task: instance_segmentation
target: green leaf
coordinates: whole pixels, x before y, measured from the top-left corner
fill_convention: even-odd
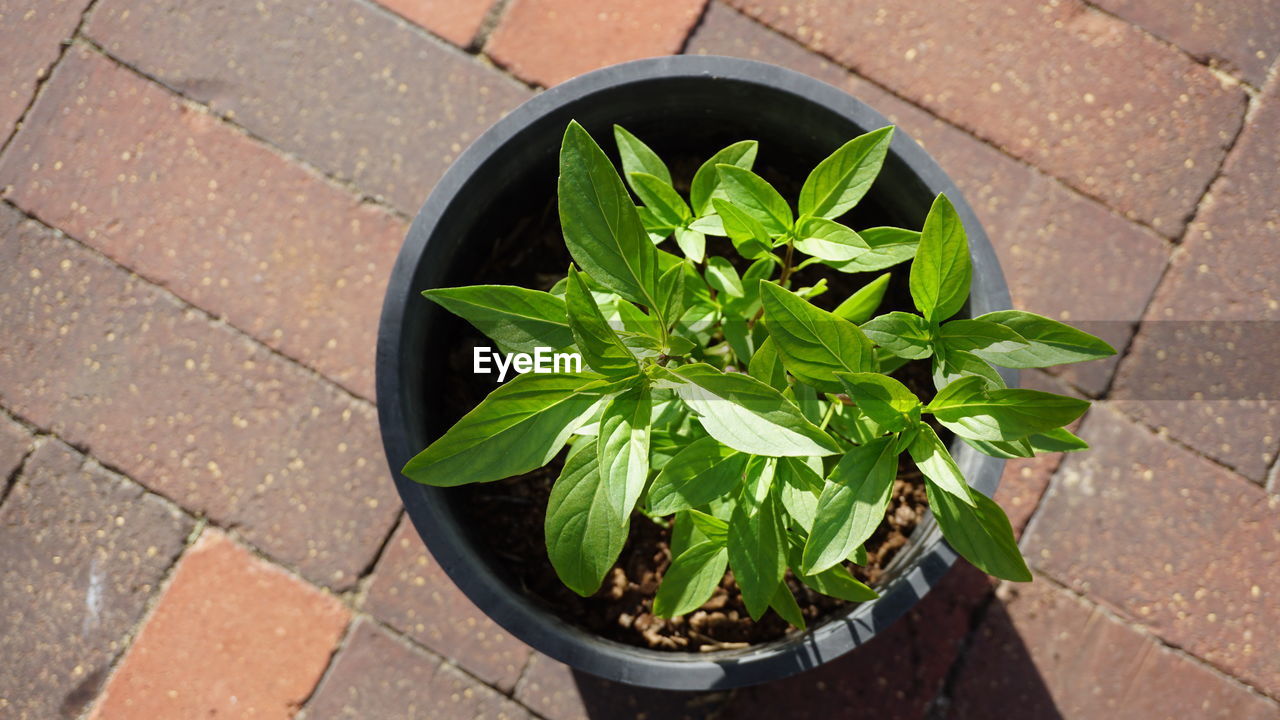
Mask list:
[[[657,306],[658,255],[620,178],[604,153],[581,125],[571,121],[566,131],[560,153],[560,173],[558,183],[559,214],[566,245],[576,263],[597,282],[627,299],[651,308]]]
[[[943,388],[963,377],[974,376],[983,378],[991,388],[1004,388],[1006,384],[994,367],[971,353],[946,347],[935,348],[933,367],[933,380],[936,388]]]
[[[980,441],[960,436],[961,441],[986,455],[1003,459],[1030,458],[1034,456],[1034,450],[1027,438],[1011,441]]]
[[[745,320],[754,316],[760,308],[760,280],[766,279],[771,276],[776,266],[771,256],[767,256],[754,261],[742,275],[743,296],[741,298],[725,297],[720,298],[726,316],[736,316]],[[756,328],[752,329],[757,333],[762,332],[763,328]]]
[[[690,230],[702,233],[705,235],[712,235],[720,237],[727,236],[723,221],[719,215],[711,214],[699,217],[690,222],[688,226]]]
[[[715,166],[721,164],[728,164],[750,170],[757,155],[758,145],[757,141],[749,140],[735,143],[719,151],[703,164],[694,175],[690,189],[690,198],[695,212],[702,217],[712,211],[712,199],[728,200],[728,196],[719,187],[719,177]]]
[[[1031,435],[1027,439],[1034,450],[1041,452],[1069,452],[1085,450],[1089,448],[1088,443],[1065,428],[1056,428],[1045,432]]]
[[[883,520],[887,509],[898,465],[894,437],[886,436],[853,448],[845,454],[832,472],[821,494],[812,531],[804,548],[801,569],[806,574],[819,573],[842,562],[871,536]]]
[[[648,496],[651,512],[659,516],[701,506],[720,496],[731,492],[740,485],[747,456],[723,445],[713,437],[704,437],[687,445],[668,462],[657,476],[649,490]]]
[[[751,376],[739,373],[724,373],[707,364],[698,363],[661,371],[660,376],[675,384],[673,389],[696,415],[707,433],[729,447],[743,452],[770,457],[793,456],[824,456],[838,452],[839,448],[827,434],[807,420],[796,406],[784,398],[780,392]]]
[[[900,431],[913,424],[918,420],[921,405],[919,399],[902,383],[888,376],[877,373],[838,373],[837,376],[843,384],[846,391],[864,413],[886,430],[893,432]]]
[[[783,392],[787,387],[787,380],[781,358],[772,339],[768,337],[756,350],[750,360],[748,370],[750,375],[778,390]]]
[[[604,576],[616,561],[628,536],[629,514],[620,516],[598,471],[596,448],[593,443],[584,443],[584,447],[568,459],[550,494],[544,525],[544,534],[549,557],[558,575],[567,587],[585,597],[594,594],[599,588]]]
[[[706,513],[696,510],[690,510],[686,513],[690,521],[702,536],[711,542],[723,547],[727,546],[728,530],[728,525],[727,521]]]
[[[776,190],[765,180],[751,171],[733,165],[719,164],[717,168],[722,188],[727,195],[730,203],[753,217],[764,226],[770,237],[777,237],[788,233],[792,228],[794,217],[788,204]],[[724,217],[717,204],[717,213]]]
[[[933,333],[928,323],[920,316],[909,313],[895,311],[872,319],[861,326],[862,330],[873,342],[897,356],[909,359],[917,359],[926,358],[933,354]]]
[[[693,611],[709,600],[723,578],[728,563],[729,551],[713,543],[705,542],[689,548],[674,559],[664,575],[653,604],[653,613],[660,617],[670,618]]]
[[[642,384],[617,394],[605,407],[600,420],[600,429],[597,441],[601,481],[621,516],[629,516],[645,487],[648,478],[652,401],[649,386]]]
[[[1048,431],[1068,424],[1082,415],[1089,406],[1088,401],[1041,391],[1022,389],[1005,389],[989,390],[982,378],[970,377],[961,379],[945,387],[936,395],[927,408],[940,422],[958,435],[976,440],[995,441],[1009,441]]]
[[[687,205],[671,185],[650,174],[642,172],[633,172],[628,176],[632,186],[639,198],[661,223],[675,227],[682,226],[692,215]]]
[[[915,258],[911,266],[909,280],[910,291],[916,307],[930,322],[940,322],[952,316],[962,308],[969,295],[972,270],[965,231],[961,220],[947,197],[941,193],[935,200],[925,221]]]
[[[726,233],[738,251],[744,258],[753,259],[769,256],[772,245],[772,241],[765,226],[753,216],[726,201],[717,198],[712,201],[716,211],[721,218]]]
[[[496,285],[474,286],[432,289],[423,292],[424,296],[440,305],[450,312],[465,319],[491,339],[506,353],[520,352],[531,353],[538,347],[561,349],[571,346],[574,341],[567,322],[567,313],[564,300],[548,293],[514,286]]]
[[[950,349],[965,351],[1010,352],[1028,347],[1028,343],[1016,332],[1000,324],[983,320],[957,319],[941,325],[939,339]]]
[[[939,488],[934,482],[926,481],[926,491],[928,502],[947,542],[960,554],[981,570],[997,577],[1011,581],[1030,582],[1032,578],[1014,538],[1011,525],[1004,511],[993,501],[980,493],[970,490],[966,493],[971,496],[969,504],[957,501],[956,496]]]
[[[798,575],[798,579],[809,587],[823,594],[852,602],[864,602],[876,599],[880,596],[876,591],[855,578],[844,566],[835,566],[815,575]]]
[[[705,235],[700,232],[686,228],[676,228],[675,233],[676,241],[685,257],[694,262],[702,262],[705,256]]]
[[[722,322],[722,331],[726,340],[732,349],[734,354],[738,360],[736,364],[740,370],[744,358],[749,360],[754,354],[752,328],[748,326],[747,320],[741,317],[727,316]]]
[[[968,485],[954,460],[931,426],[925,423],[920,423],[915,437],[908,449],[910,455],[924,476],[951,496],[957,498],[965,504],[972,505],[973,501]]]
[[[792,571],[803,584],[821,593],[851,602],[863,602],[878,598],[878,593],[857,579],[843,565],[836,565],[821,572],[811,575],[806,575],[800,571],[802,561],[799,546],[792,545],[788,552],[788,558]],[[861,564],[865,565],[865,551],[862,551],[863,560]],[[854,555],[860,554],[856,550]]]
[[[500,386],[431,445],[409,461],[401,471],[409,478],[424,484],[445,487],[498,480],[528,472],[549,462],[586,418],[608,387],[597,374],[546,374],[528,373],[520,375]]]
[[[596,371],[609,376],[628,376],[638,373],[638,364],[636,358],[627,348],[605,318],[583,279],[574,267],[570,267],[568,273],[569,281],[565,300],[569,315],[569,324],[577,345],[585,363]]]
[[[669,327],[677,321],[683,313],[686,296],[683,286],[685,274],[691,266],[689,262],[681,262],[665,271],[658,280],[659,296],[663,304],[659,309],[659,315],[662,320],[662,324]]]
[[[988,313],[976,319],[1002,325],[1015,332],[1028,343],[1027,347],[1004,352],[989,349],[975,352],[979,357],[1001,366],[1013,368],[1034,368],[1092,360],[1115,355],[1115,350],[1108,343],[1094,336],[1057,321],[1028,312],[1013,310]]]
[[[650,208],[639,206],[636,209],[642,224],[651,241],[656,245],[661,243],[665,238],[671,235],[675,228],[671,223],[661,220]]]
[[[808,216],[803,216],[796,224],[796,232],[795,249],[824,261],[836,263],[846,262],[870,250],[867,244],[854,230],[828,219]]]
[[[779,485],[779,498],[788,515],[807,532],[811,531],[824,483],[821,473],[822,469],[821,461],[815,458],[802,458],[791,457],[779,459],[775,473],[776,481]]]
[[[831,312],[835,315],[860,325],[872,317],[882,302],[890,279],[892,274],[885,273],[868,283],[851,295]]]
[[[765,612],[774,596],[775,590],[782,581],[786,566],[784,537],[775,493],[767,492],[759,507],[753,511],[747,502],[738,501],[729,523],[728,551],[729,563],[742,594],[743,601],[751,617],[756,620]]]
[[[875,369],[875,357],[871,342],[856,325],[827,311],[822,310],[773,283],[762,281],[760,285],[766,325],[787,370],[798,379],[824,392],[842,392],[842,387],[834,375],[836,371],[853,372],[871,371]]]
[[[720,293],[734,297],[744,297],[744,291],[741,280],[736,270],[728,260],[719,256],[713,256],[707,259],[705,275],[708,283]]]
[[[704,534],[696,528],[690,517],[690,511],[682,511],[674,516],[672,522],[671,539],[669,545],[669,550],[673,558],[677,557],[693,546],[708,541]]]
[[[801,610],[792,592],[786,582],[780,582],[777,587],[768,605],[785,621],[796,628],[803,630],[807,627]]]
[[[871,187],[883,164],[894,132],[893,125],[857,137],[849,141],[817,165],[805,181],[799,196],[799,210],[802,215],[812,215],[827,218],[836,218],[855,206]]]
[[[614,124],[613,128],[615,140],[626,176],[630,178],[633,173],[646,173],[655,177],[669,186],[673,183],[667,167],[657,154],[630,132],[619,125]]]
[[[869,248],[867,252],[845,263],[828,263],[836,269],[848,273],[878,271],[911,259],[916,253],[920,238],[919,232],[893,227],[876,227],[860,231],[859,235]]]

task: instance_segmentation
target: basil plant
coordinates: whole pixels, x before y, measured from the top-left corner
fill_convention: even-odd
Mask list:
[[[697,170],[684,196],[663,161],[632,133],[614,127],[626,185],[596,141],[575,121],[565,132],[559,158],[558,204],[564,239],[573,260],[565,278],[546,292],[514,286],[485,285],[427,290],[425,296],[471,323],[506,353],[577,352],[584,364],[579,372],[525,372],[506,382],[403,468],[408,478],[437,487],[490,482],[535,470],[569,448],[545,513],[548,556],[565,585],[583,596],[594,594],[620,555],[636,512],[672,529],[672,559],[654,600],[654,614],[667,617],[689,613],[707,601],[730,568],[749,613],[757,619],[770,608],[798,628],[805,624],[784,573],[817,592],[856,602],[878,596],[847,569],[866,560],[865,544],[885,517],[902,452],[908,454],[924,476],[929,505],[949,544],[980,569],[1003,579],[1031,579],[1002,508],[969,486],[934,427],[944,427],[980,452],[1006,459],[1087,447],[1065,427],[1087,410],[1086,400],[1006,386],[993,367],[1032,368],[1099,358],[1115,353],[1104,341],[1046,317],[1014,310],[956,319],[970,292],[971,262],[964,226],[948,198],[939,194],[919,231],[885,226],[856,231],[836,221],[861,200],[882,168],[894,129],[887,127],[852,139],[812,169],[794,206],[752,169],[759,147],[750,140],[719,150]],[[879,271],[910,260],[909,289],[916,311],[877,314],[890,277],[881,273],[828,312],[811,302],[827,285],[793,287],[797,271],[818,263],[848,274]],[[926,404],[890,373],[915,359],[930,359],[936,392]],[[741,261],[707,254],[707,235],[728,237]]]

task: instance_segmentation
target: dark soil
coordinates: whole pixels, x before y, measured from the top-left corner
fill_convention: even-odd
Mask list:
[[[454,505],[464,516],[473,538],[515,588],[563,619],[599,635],[636,646],[675,651],[710,651],[745,647],[782,638],[791,627],[771,611],[759,621],[750,620],[731,572],[727,574],[709,603],[685,617],[666,620],[651,614],[652,600],[671,558],[669,547],[670,531],[636,513],[626,547],[598,593],[584,599],[561,584],[546,554],[543,525],[547,500],[562,463],[557,459],[542,469],[500,482],[455,488]],[[570,262],[561,237],[554,195],[514,222],[509,230],[492,239],[492,250],[479,260],[471,277],[457,277],[457,284],[500,283],[547,289],[563,276]],[[861,580],[875,586],[886,580],[884,570],[907,541],[926,511],[925,491],[919,472],[904,453],[886,520],[867,543],[868,563],[865,567],[846,565]],[[451,351],[445,369],[444,416],[452,421],[471,409],[496,386],[492,376],[478,376],[471,372],[472,348],[489,342],[463,321],[453,318],[442,320],[442,331]],[[824,269],[796,274],[793,285],[801,288],[825,276],[831,289],[813,302],[830,309],[875,276],[868,274],[848,275]],[[814,592],[787,576],[787,580],[810,627],[849,604]],[[926,400],[932,392],[928,362],[912,362],[894,374]],[[895,269],[883,309],[911,309],[904,265]],[[800,185],[774,169],[756,168],[788,197],[797,196]],[[708,253],[738,258],[728,241],[708,237]],[[675,177],[691,177],[697,164],[676,162],[672,167]],[[872,217],[845,220],[856,228],[880,224]]]

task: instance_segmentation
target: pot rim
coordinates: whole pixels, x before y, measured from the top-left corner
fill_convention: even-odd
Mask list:
[[[701,654],[651,650],[603,638],[564,621],[508,586],[459,530],[438,488],[420,485],[402,476],[399,470],[418,450],[406,425],[414,398],[408,396],[403,378],[406,367],[403,337],[408,309],[419,291],[413,282],[440,217],[453,206],[473,174],[535,123],[567,106],[620,86],[693,78],[758,85],[822,107],[865,129],[890,124],[882,115],[840,89],[800,73],[766,63],[729,57],[683,55],[632,61],[587,73],[532,97],[484,132],[461,154],[436,185],[413,222],[390,276],[381,316],[376,357],[378,421],[390,470],[411,521],[442,569],[478,608],[517,638],[556,660],[606,679],[655,688],[691,690],[723,689],[781,678],[835,659],[875,636],[912,608],[946,573],[957,557],[928,517],[895,561],[913,565],[881,589],[881,597],[786,638],[738,650]],[[974,315],[1011,307],[1007,285],[988,237],[961,192],[933,159],[900,128],[893,138],[889,152],[905,164],[932,195],[945,191],[962,219],[969,238],[974,280],[969,302]],[[974,488],[989,496],[994,493],[1004,461],[980,454],[962,443],[952,450],[962,471]],[[1017,385],[1017,371],[1000,371],[1012,388]]]

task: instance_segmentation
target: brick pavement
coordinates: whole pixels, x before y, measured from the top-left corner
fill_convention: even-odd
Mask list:
[[[1128,0],[985,3],[753,0],[586,4],[564,0],[357,0],[203,3],[192,0],[0,0],[0,189],[0,569],[9,602],[0,616],[0,651],[12,660],[0,678],[0,715],[19,717],[289,716],[326,717],[834,717],[853,706],[883,718],[984,718],[1016,708],[1022,717],[1274,717],[1280,714],[1280,658],[1273,648],[1280,527],[1275,386],[1247,329],[1275,320],[1277,228],[1280,14],[1264,0],[1177,2],[1179,13]],[[641,691],[583,676],[526,648],[478,612],[444,577],[403,518],[383,467],[372,402],[372,341],[382,284],[409,217],[456,155],[493,121],[537,90],[612,61],[681,51],[757,58],[802,71],[861,97],[922,143],[960,184],[992,236],[1019,307],[1098,327],[1124,354],[1113,362],[1027,375],[1028,385],[1103,398],[1080,424],[1092,453],[1009,464],[1000,493],[1039,579],[1029,586],[1002,585],[961,566],[901,623],[854,655],[772,686],[697,695]],[[1221,348],[1197,354],[1198,329],[1168,321],[1209,321]],[[1200,387],[1226,366],[1224,382]]]

